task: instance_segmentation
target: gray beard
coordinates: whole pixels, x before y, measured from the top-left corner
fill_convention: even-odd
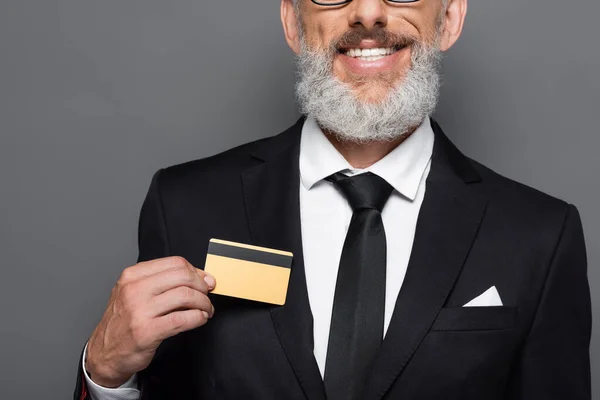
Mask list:
[[[411,66],[399,83],[395,86],[383,100],[373,103],[359,101],[350,86],[336,78],[333,72],[333,60],[335,55],[333,51],[313,51],[309,49],[302,37],[300,54],[296,57],[299,77],[296,87],[296,94],[301,112],[314,117],[322,129],[336,135],[338,140],[359,143],[366,143],[374,141],[392,141],[412,131],[434,112],[438,101],[441,82],[440,72],[442,60],[442,53],[437,46],[427,46],[417,43],[413,44],[411,50]]]

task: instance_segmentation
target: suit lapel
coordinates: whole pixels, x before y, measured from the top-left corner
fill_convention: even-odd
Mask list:
[[[259,163],[245,171],[242,176],[245,203],[251,238],[254,244],[293,252],[294,256],[289,287],[285,306],[271,308],[272,320],[282,346],[301,386],[307,398],[313,400],[325,400],[324,387],[318,367],[313,355],[313,321],[308,298],[303,261],[300,221],[299,188],[300,181],[299,170],[300,135],[304,120],[302,117],[295,125],[282,134],[267,141],[254,155]]]
[[[437,124],[432,121],[435,134],[435,142],[431,168],[426,184],[426,192],[418,219],[413,247],[406,275],[395,305],[394,313],[371,375],[368,380],[363,395],[363,399],[380,399],[400,374],[429,330],[437,315],[444,304],[453,287],[475,238],[486,207],[486,200],[475,188],[480,178],[469,162],[453,145],[445,136]]]

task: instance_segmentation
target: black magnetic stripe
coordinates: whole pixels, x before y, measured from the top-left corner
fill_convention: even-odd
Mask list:
[[[214,255],[228,257],[242,260],[249,261],[281,267],[290,268],[291,266],[292,257],[290,256],[278,254],[262,251],[229,245],[220,243],[210,242],[209,244],[208,253]]]

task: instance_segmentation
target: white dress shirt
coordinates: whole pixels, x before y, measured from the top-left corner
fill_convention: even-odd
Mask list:
[[[86,344],[83,355],[83,371],[89,396],[93,400],[138,400],[140,397],[140,392],[137,388],[137,374],[135,374],[126,382],[118,388],[106,388],[99,385],[92,381],[85,368],[85,362],[87,350],[87,344]]]
[[[314,321],[314,355],[322,376],[324,372],[336,281],[341,254],[346,234],[352,215],[352,210],[345,198],[332,184],[323,179],[334,173],[339,172],[352,175],[369,171],[386,180],[394,189],[382,212],[382,217],[386,235],[387,250],[386,291],[384,321],[384,336],[389,325],[396,300],[404,279],[413,244],[417,220],[425,192],[425,184],[429,171],[433,149],[434,135],[428,118],[400,145],[382,159],[364,170],[354,169],[335,148],[323,133],[314,119],[308,116],[302,128],[299,165],[300,171],[300,201],[301,223],[304,263],[309,301]],[[107,389],[94,384],[83,369],[92,400],[135,400],[139,398],[135,377],[118,389]]]

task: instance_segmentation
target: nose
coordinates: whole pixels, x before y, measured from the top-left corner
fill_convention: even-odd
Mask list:
[[[377,26],[382,27],[387,25],[387,8],[385,2],[381,0],[355,0],[350,3],[351,11],[349,18],[349,25],[353,27],[357,27],[361,25],[365,30],[371,30]]]

